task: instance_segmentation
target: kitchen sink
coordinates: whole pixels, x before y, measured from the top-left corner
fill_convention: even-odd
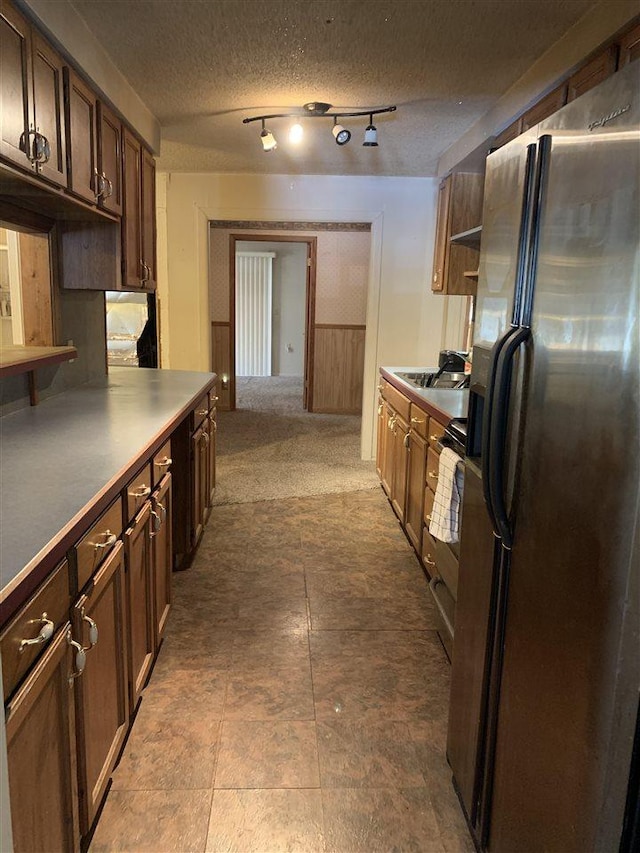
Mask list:
[[[444,372],[437,378],[437,372],[398,372],[398,376],[405,381],[417,387],[424,388],[432,388],[442,390],[455,390],[468,387],[469,376],[463,373],[456,373]]]

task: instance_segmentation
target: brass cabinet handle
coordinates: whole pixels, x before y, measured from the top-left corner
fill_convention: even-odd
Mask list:
[[[378,416],[381,416],[383,411],[383,406],[384,405],[380,404],[378,406],[377,412],[378,410]]]
[[[143,484],[135,490],[129,491],[129,496],[137,499],[141,498],[146,497],[151,494],[151,487]]]
[[[113,193],[113,184],[110,179],[106,175],[104,170],[101,175],[102,179],[103,179],[105,188],[104,192],[105,198],[111,197]]]
[[[437,479],[438,477],[438,472],[430,471],[428,473],[428,477],[435,478]]]
[[[200,410],[196,410],[195,414],[199,416],[204,416],[208,414],[208,410],[206,409],[202,409]]]
[[[159,514],[152,509],[151,512],[151,516],[153,520],[153,528],[150,532],[151,538],[154,538],[160,531],[162,524],[162,520]]]
[[[212,405],[218,402],[219,398],[218,396],[215,396],[211,398]]]
[[[86,651],[77,641],[73,640],[70,629],[68,629],[66,637],[68,645],[72,646],[76,651],[74,659],[75,671],[71,672],[68,679],[69,684],[71,685],[75,679],[82,675],[86,665]]]
[[[171,457],[165,456],[164,459],[155,461],[154,463],[156,467],[162,468],[169,467],[173,461]]]
[[[427,422],[423,419],[412,417],[411,419],[411,423],[418,424],[426,423]]]
[[[104,194],[105,190],[105,185],[103,176],[99,174],[97,168],[94,168],[94,186],[93,190],[97,201]]]
[[[436,442],[439,441],[440,437],[441,436],[435,435],[429,435],[430,441]]]
[[[431,556],[432,555],[428,554],[424,556],[423,555],[423,559],[426,564],[430,566],[436,566],[436,562],[430,559]]]
[[[84,606],[81,610],[81,619],[89,625],[89,641],[90,645],[87,647],[82,647],[85,652],[93,648],[98,643],[98,628],[96,622],[90,617],[85,614]]]
[[[42,626],[38,634],[35,638],[27,639],[22,639],[18,648],[18,653],[23,653],[26,648],[32,645],[37,645],[44,644],[50,640],[54,632],[54,623],[46,617],[48,613],[44,612],[39,620],[31,620],[31,622],[40,621]]]
[[[94,550],[96,551],[109,548],[113,546],[117,540],[117,534],[111,533],[108,529],[102,534],[98,534],[106,537],[104,542],[97,542],[93,543]]]
[[[410,447],[409,438],[410,440],[410,432],[407,432],[404,437],[403,442],[405,448],[409,449]]]

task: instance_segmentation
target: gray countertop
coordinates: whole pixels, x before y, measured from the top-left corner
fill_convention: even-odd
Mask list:
[[[63,545],[89,511],[121,485],[122,479],[136,463],[155,451],[213,382],[216,374],[179,371],[123,368],[110,368],[108,377],[102,383],[91,383],[43,401],[40,405],[7,415],[0,420],[1,475],[0,480],[0,599],[4,601],[56,545]]]
[[[394,366],[388,367],[380,367],[382,374],[397,388],[412,400],[423,407],[437,418],[446,424],[453,419],[467,417],[469,394],[468,390],[420,388],[404,380],[397,374],[416,372],[437,372],[437,367]]]

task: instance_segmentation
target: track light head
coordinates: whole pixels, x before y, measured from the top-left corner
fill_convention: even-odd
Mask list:
[[[378,147],[377,134],[377,128],[373,125],[372,118],[372,114],[369,117],[369,124],[365,130],[364,140],[363,145],[365,147]]]
[[[296,144],[300,143],[304,135],[304,132],[301,124],[297,122],[292,125],[289,131],[289,140],[292,144]]]
[[[277,148],[277,144],[276,140],[274,136],[270,131],[265,128],[265,123],[263,119],[262,124],[262,128],[260,136],[262,145],[265,152],[269,152],[274,150]]]
[[[351,132],[342,126],[343,125],[337,124],[337,119],[334,119],[334,125],[332,129],[332,132],[336,142],[340,146],[345,145],[351,138]]]

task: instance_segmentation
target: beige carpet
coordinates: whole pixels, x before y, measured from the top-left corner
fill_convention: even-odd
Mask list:
[[[237,408],[235,412],[218,412],[216,504],[229,504],[377,488],[379,483],[373,462],[360,460],[360,438],[361,420],[360,416],[310,414],[304,411],[302,405],[302,377],[251,377],[237,379]]]

